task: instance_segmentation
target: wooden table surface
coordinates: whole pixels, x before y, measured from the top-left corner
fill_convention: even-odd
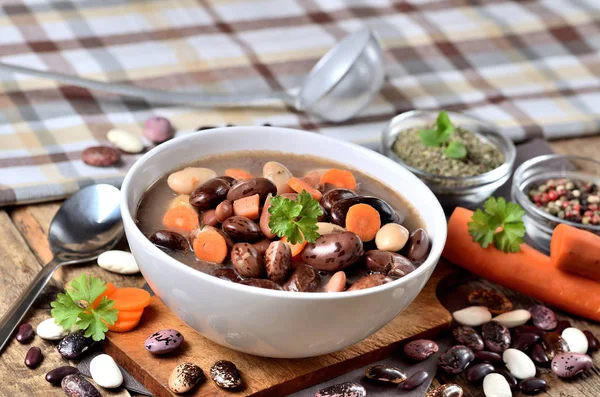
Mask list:
[[[52,256],[45,236],[52,218],[61,203],[54,202],[0,209],[0,316],[6,311],[16,297],[40,269],[42,265],[50,260]],[[36,338],[30,345],[22,345],[14,340],[10,342],[0,356],[0,396],[5,397],[38,396],[65,396],[61,389],[50,385],[44,379],[45,373],[55,367],[66,364],[57,352],[54,345]],[[121,286],[141,286],[145,283],[141,275],[131,276],[122,276],[107,272],[93,264],[68,267],[59,270],[25,319],[35,325],[50,315],[49,303],[64,284],[81,273],[89,273]],[[596,379],[580,379],[575,382],[553,382],[550,391],[540,395],[554,397],[593,397],[600,396],[600,382]],[[590,137],[556,141],[550,143],[555,152],[562,154],[575,154],[596,158],[600,158],[600,135]],[[31,345],[40,346],[44,355],[44,362],[35,370],[27,369],[23,363],[25,354]],[[474,387],[460,381],[465,390],[465,396],[472,397],[484,396],[480,386]],[[112,396],[130,396],[128,392],[124,390],[113,392],[102,390],[103,395]],[[450,379],[439,377],[434,381],[433,386]],[[576,322],[581,326],[591,325],[582,320]]]

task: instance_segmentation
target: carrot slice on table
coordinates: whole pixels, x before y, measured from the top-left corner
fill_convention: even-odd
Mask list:
[[[142,316],[144,309],[141,309],[137,310],[119,310],[118,315],[117,322],[130,321],[137,320]]]
[[[587,277],[596,281],[600,281],[600,237],[590,232],[567,225],[563,224],[559,224],[554,230],[551,241],[550,250],[550,254],[553,266],[565,271],[575,273],[582,276]]]
[[[196,257],[202,260],[219,264],[223,262],[227,256],[228,252],[227,242],[223,236],[216,230],[208,228],[205,228],[197,234],[193,241],[193,249]]]
[[[322,193],[318,190],[310,185],[306,182],[296,177],[292,177],[288,182],[288,184],[295,192],[300,193],[305,190],[316,200],[320,201],[322,197]]]
[[[473,241],[468,231],[473,212],[463,208],[456,208],[448,222],[448,231],[446,244],[442,255],[450,261],[479,276],[555,306],[570,313],[582,316],[600,322],[600,283],[571,273],[565,272],[551,265],[551,258],[525,244],[521,244],[521,251],[514,253],[505,253],[491,245],[483,249],[479,244]]]
[[[243,169],[235,168],[230,168],[232,169],[227,169],[223,175],[231,177],[238,181],[243,180],[253,179],[254,177],[247,171]]]
[[[234,215],[243,216],[253,220],[258,219],[259,215],[260,200],[260,195],[256,193],[256,195],[245,197],[238,199],[233,202],[233,211]]]
[[[354,176],[350,171],[332,168],[321,175],[320,184],[328,183],[335,186],[337,188],[345,188],[351,190],[357,190],[357,184],[356,180]]]
[[[280,240],[285,243],[289,245],[291,249],[292,255],[294,257],[299,255],[307,244],[307,242],[308,241],[304,240],[300,243],[292,244],[286,240],[288,239],[284,235]]]
[[[92,303],[92,308],[97,308],[97,307],[104,296],[108,297],[111,294],[116,290],[116,285],[115,287],[113,283],[107,282],[105,291]]]
[[[381,227],[380,213],[369,205],[361,203],[351,206],[349,209],[346,216],[346,230],[357,234],[363,242],[367,242],[373,240]]]
[[[176,231],[190,232],[200,226],[198,214],[194,208],[190,205],[180,204],[168,210],[164,215],[162,221],[164,227],[169,230]]]
[[[120,321],[114,322],[116,323],[112,325],[108,324],[107,325],[109,331],[118,332],[126,332],[130,331],[136,327],[139,323],[141,319],[141,316],[136,319],[127,321]]]
[[[108,298],[114,301],[114,308],[119,310],[132,311],[141,310],[150,304],[151,295],[143,289],[131,287],[126,288],[117,288]]]

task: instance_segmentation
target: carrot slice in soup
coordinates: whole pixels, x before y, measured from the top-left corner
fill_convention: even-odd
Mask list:
[[[288,182],[288,184],[295,192],[300,193],[305,189],[315,200],[320,201],[322,197],[322,193],[318,190],[310,185],[306,182],[296,177],[292,177]]]
[[[205,228],[197,234],[193,241],[193,249],[196,257],[202,260],[219,264],[223,262],[227,256],[228,252],[227,243],[225,239],[220,233],[213,229]]]
[[[351,190],[357,190],[357,184],[356,180],[354,176],[350,171],[332,168],[321,175],[320,184],[328,183],[338,188],[345,188]]]
[[[247,171],[243,169],[235,168],[230,168],[232,169],[227,169],[224,174],[226,176],[233,178],[238,181],[243,180],[253,179],[253,176]]]
[[[233,211],[234,215],[244,216],[245,217],[253,220],[258,219],[259,215],[260,200],[260,194],[255,195],[241,198],[233,202]]]
[[[286,238],[285,236],[280,239],[280,240],[285,243],[289,245],[291,249],[292,255],[294,257],[300,254],[306,245],[307,244],[306,239],[299,243],[293,244],[289,243]]]
[[[169,230],[181,232],[190,232],[199,227],[200,224],[198,215],[195,209],[189,205],[181,204],[168,210],[164,215],[162,221],[164,227]]]
[[[347,213],[345,226],[347,231],[353,232],[359,236],[363,242],[367,242],[373,240],[375,236],[381,227],[381,221],[379,212],[369,205],[361,203],[360,204],[356,204],[350,207]]]

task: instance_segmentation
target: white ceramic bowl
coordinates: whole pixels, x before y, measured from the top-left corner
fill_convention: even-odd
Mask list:
[[[410,304],[427,282],[439,259],[446,240],[446,220],[440,204],[433,194],[416,176],[386,157],[359,146],[316,134],[295,130],[271,127],[230,127],[197,132],[162,144],[149,152],[134,164],[123,181],[121,207],[125,230],[131,250],[147,282],[164,303],[184,321],[204,336],[221,345],[240,351],[261,356],[284,358],[297,358],[314,356],[339,350],[358,342],[376,332]],[[347,164],[372,176],[401,193],[418,209],[433,243],[429,257],[418,269],[405,277],[385,285],[363,290],[339,293],[303,293],[269,290],[232,283],[195,270],[179,262],[157,248],[141,233],[134,221],[135,211],[142,196],[151,184],[166,173],[204,156],[243,150],[273,150],[291,153],[313,155]]]

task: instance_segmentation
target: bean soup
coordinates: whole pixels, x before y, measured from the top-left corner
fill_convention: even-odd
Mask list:
[[[406,199],[372,177],[343,165],[321,158],[270,151],[246,151],[206,157],[162,177],[151,186],[140,201],[136,216],[138,227],[153,243],[174,258],[195,269],[229,281],[262,288],[300,292],[337,292],[357,290],[381,285],[402,277],[416,269],[427,257],[430,247],[429,238],[419,214]]]

